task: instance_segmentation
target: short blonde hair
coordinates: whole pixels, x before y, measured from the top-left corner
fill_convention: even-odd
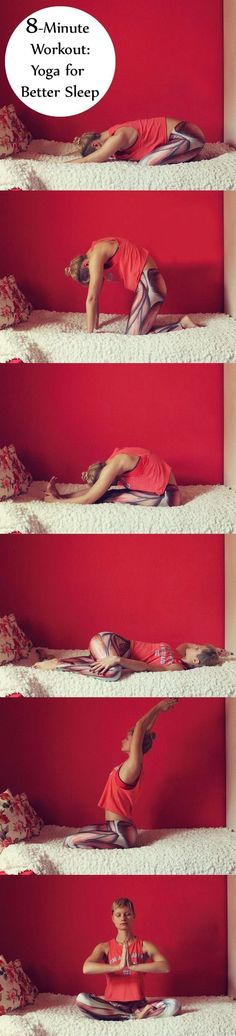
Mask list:
[[[85,157],[91,154],[94,150],[92,146],[93,142],[100,139],[101,134],[97,132],[84,132],[80,137],[75,138],[74,143],[76,143],[78,147],[81,157]]]

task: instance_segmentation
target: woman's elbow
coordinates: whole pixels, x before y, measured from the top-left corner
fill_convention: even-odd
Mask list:
[[[89,966],[89,961],[87,960],[86,959],[83,965],[83,974],[85,974],[89,973],[90,969]]]

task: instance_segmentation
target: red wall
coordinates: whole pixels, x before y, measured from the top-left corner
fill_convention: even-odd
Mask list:
[[[133,900],[136,908],[135,932],[158,945],[170,962],[171,973],[164,976],[150,976],[146,981],[147,995],[226,995],[226,879],[222,877],[136,877],[51,877],[40,880],[34,877],[25,879],[5,877],[0,880],[1,950],[8,959],[20,958],[41,990],[75,994],[83,989],[102,993],[105,985],[104,977],[82,976],[82,965],[85,958],[98,942],[112,938],[115,932],[111,919],[111,904],[116,897],[127,896]]]
[[[103,821],[103,815],[97,803],[109,771],[125,758],[120,749],[121,741],[127,731],[153,704],[153,700],[115,699],[36,701],[2,701],[1,706],[1,738],[0,789],[10,787],[14,794],[23,789],[46,822],[79,826]],[[140,828],[225,826],[225,746],[224,699],[206,700],[182,699],[173,711],[159,717],[155,727],[157,739],[151,751],[144,759],[144,777],[141,794],[135,809],[135,821]]]
[[[205,312],[223,311],[223,196],[221,192],[146,192],[132,195],[128,192],[96,192],[27,192],[20,194],[9,193],[5,204],[4,194],[0,199],[2,257],[0,263],[0,276],[14,273],[19,284],[35,307],[76,312],[85,310],[86,289],[65,276],[64,269],[72,257],[87,250],[93,240],[106,236],[123,236],[148,248],[158,262],[167,282],[168,291],[165,312]],[[106,313],[123,313],[128,311],[133,295],[119,284],[106,283],[102,289],[100,310]]]
[[[49,118],[31,111],[15,97],[7,81],[4,70],[4,53],[7,42],[16,25],[29,14],[29,0],[11,0],[4,13],[1,37],[0,61],[1,75],[0,85],[1,103],[15,103],[17,111],[34,135],[67,140],[88,128],[99,130],[119,121],[165,113],[181,119],[188,118],[201,125],[210,140],[221,139],[223,128],[223,21],[222,0],[197,0],[191,5],[188,0],[181,0],[181,6],[174,0],[149,0],[148,8],[144,0],[139,0],[138,9],[135,0],[112,5],[109,0],[87,0],[86,11],[102,22],[111,36],[116,52],[117,65],[114,80],[106,96],[91,111],[72,118]],[[77,0],[70,0],[70,6],[78,8]],[[44,7],[50,6],[51,0],[45,0]]]
[[[82,472],[92,460],[108,457],[115,445],[146,445],[170,462],[180,483],[215,483],[223,481],[223,367],[219,365],[117,365],[115,369],[110,365],[46,365],[15,367],[2,366],[0,394],[0,444],[14,442],[18,453],[35,478],[48,478],[54,473],[63,480],[78,482]]]
[[[202,643],[209,642],[224,646],[224,537],[204,535],[113,536],[40,535],[36,536],[0,536],[0,568],[1,574],[0,613],[15,611],[18,620],[35,642],[60,647],[85,647],[96,630],[112,629],[129,637],[150,641],[163,640],[177,644],[185,640]]]

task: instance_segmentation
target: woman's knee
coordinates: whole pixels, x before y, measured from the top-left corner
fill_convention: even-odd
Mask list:
[[[100,634],[95,634],[91,639],[89,643],[89,650],[94,659],[98,660],[105,655],[105,650]]]
[[[137,830],[132,824],[127,830],[126,832],[126,836],[129,849],[130,848],[134,847],[137,843]]]

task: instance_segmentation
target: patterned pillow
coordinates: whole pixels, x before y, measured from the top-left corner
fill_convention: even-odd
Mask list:
[[[11,961],[7,963],[4,957],[1,954],[0,959],[0,1015],[4,1015],[8,1012],[21,1008],[33,1003],[38,993],[38,989],[31,981],[25,973],[20,960]]]
[[[26,837],[30,838],[39,834],[41,830],[44,825],[44,822],[34,809],[30,803],[25,793],[20,793],[18,796],[23,808],[27,826],[27,832]]]
[[[23,1007],[33,1003],[35,999],[39,992],[37,986],[32,983],[28,975],[24,971],[20,960],[14,960],[13,964],[17,977],[19,981],[21,992],[21,1002],[20,1006]]]
[[[0,281],[0,329],[15,325],[19,323],[27,320],[32,308],[32,306],[18,287],[14,275],[9,275],[3,277]]]
[[[27,130],[17,115],[13,104],[7,106],[3,106],[0,110],[0,157],[5,157],[12,154],[16,154],[27,148],[32,138],[31,134]]]
[[[0,955],[0,1015],[4,1015],[9,1011],[15,1010],[21,1006],[21,988],[19,978],[12,962],[7,963],[4,957]]]
[[[26,469],[18,457],[16,451],[15,446],[11,444],[0,449],[0,500],[16,497],[22,493],[26,492],[32,481],[32,475]]]
[[[26,636],[23,630],[18,625],[14,613],[0,617],[0,665],[8,663],[13,661],[16,662],[23,658],[28,658],[33,646],[31,641]]]
[[[19,796],[13,796],[10,790],[8,789],[0,794],[0,836],[1,848],[5,847],[25,839],[27,835],[27,823],[22,804],[21,804]]]

